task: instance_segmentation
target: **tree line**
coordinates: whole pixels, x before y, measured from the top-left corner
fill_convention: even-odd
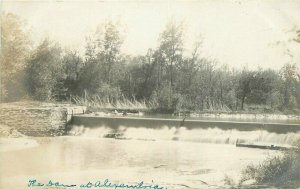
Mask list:
[[[1,101],[16,101],[24,98],[42,101],[68,101],[79,97],[87,99],[97,98],[113,104],[120,100],[125,99],[133,101],[145,101],[149,107],[162,112],[187,111],[236,111],[258,109],[271,112],[278,111],[297,111],[300,107],[300,74],[296,63],[292,62],[285,64],[280,70],[264,69],[250,70],[246,68],[242,69],[235,69],[225,65],[221,65],[214,59],[206,57],[201,52],[201,41],[196,43],[190,56],[184,55],[184,28],[182,23],[170,21],[161,33],[158,40],[158,47],[154,49],[149,49],[146,54],[137,56],[122,54],[121,49],[124,39],[118,24],[109,21],[99,26],[94,34],[87,37],[84,57],[77,52],[64,49],[57,43],[46,37],[35,49],[31,46],[30,35],[26,30],[24,22],[16,15],[4,12],[1,16]],[[294,42],[299,43],[299,30],[295,35]]]

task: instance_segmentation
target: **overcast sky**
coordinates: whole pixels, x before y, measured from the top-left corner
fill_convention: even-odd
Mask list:
[[[163,30],[167,21],[171,18],[185,23],[185,46],[188,54],[196,41],[203,37],[202,56],[216,58],[219,62],[240,68],[246,65],[250,68],[279,68],[285,63],[291,61],[300,62],[300,44],[287,41],[294,35],[291,31],[300,28],[300,0],[233,1],[218,0],[206,1],[137,1],[133,0],[129,1],[50,1],[9,1],[3,0],[1,4],[1,11],[12,12],[19,15],[32,29],[32,37],[35,42],[39,41],[45,36],[60,42],[63,46],[83,52],[85,45],[85,37],[95,30],[97,26],[109,19],[120,22],[125,33],[125,39],[122,51],[128,54],[145,54],[148,48],[155,48],[158,44],[159,33]],[[289,49],[289,54],[285,51]]]

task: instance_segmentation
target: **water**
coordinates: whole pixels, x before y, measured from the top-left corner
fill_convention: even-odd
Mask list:
[[[128,182],[133,183],[143,180],[147,182],[154,180],[157,184],[171,188],[182,188],[182,184],[194,188],[198,188],[209,187],[209,185],[217,185],[222,186],[222,181],[225,174],[235,177],[238,175],[242,168],[251,163],[256,164],[267,156],[276,154],[275,151],[241,148],[237,148],[233,145],[219,144],[209,144],[190,142],[166,141],[154,141],[120,140],[99,138],[73,137],[58,137],[56,138],[43,138],[38,141],[42,144],[37,147],[29,149],[17,151],[7,152],[1,155],[1,173],[5,173],[1,178],[1,188],[25,188],[29,178],[36,178],[45,182],[49,179],[54,179],[68,183],[78,183],[88,181],[102,180],[106,178],[118,182]]]
[[[41,145],[23,150],[2,152],[0,156],[0,173],[5,173],[0,176],[0,188],[17,189],[27,188],[28,180],[35,178],[42,182],[46,182],[51,179],[68,184],[79,184],[90,181],[109,179],[113,182],[135,184],[140,181],[144,181],[149,184],[154,183],[164,187],[177,189],[188,188],[223,188],[225,174],[237,180],[243,168],[250,164],[257,164],[269,156],[282,154],[278,151],[244,148],[238,148],[234,145],[236,138],[242,138],[249,141],[262,139],[269,142],[274,140],[279,143],[291,143],[290,137],[298,138],[297,134],[285,136],[256,132],[224,131],[216,129],[206,130],[192,130],[169,128],[157,129],[135,128],[119,128],[118,131],[103,127],[88,129],[80,126],[73,128],[70,132],[70,136],[56,137],[35,138]],[[102,138],[108,133],[117,133],[122,133],[121,141],[111,138]]]
[[[228,130],[223,130],[218,128],[200,129],[187,129],[184,127],[179,128],[175,127],[170,128],[168,127],[164,127],[156,129],[140,127],[141,128],[125,127],[120,127],[117,129],[112,129],[108,127],[89,128],[82,126],[74,126],[70,132],[71,135],[79,136],[92,137],[103,137],[108,134],[116,133],[121,136],[118,138],[126,139],[147,140],[151,141],[162,140],[173,140],[189,142],[209,143],[220,144],[236,144],[236,142],[253,143],[262,143],[278,145],[285,146],[292,145],[300,139],[300,133],[293,133],[281,134],[273,133],[263,130],[248,131]]]
[[[222,114],[192,114],[188,116],[187,117],[188,120],[200,120],[221,121],[225,121],[244,122],[256,122],[273,123],[294,124],[300,124],[300,115],[294,115],[272,114],[224,114],[220,113]],[[152,118],[157,118],[176,119],[182,119],[186,116],[180,115],[182,116],[178,116],[167,114],[154,114],[150,113],[152,114],[147,114],[143,115],[143,117]],[[134,115],[127,115],[127,117],[140,117],[142,116]],[[102,114],[103,117],[106,114]],[[112,116],[114,115],[110,115],[108,116]]]

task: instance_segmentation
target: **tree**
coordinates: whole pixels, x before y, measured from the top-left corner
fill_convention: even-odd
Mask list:
[[[161,106],[160,109],[169,111],[175,107],[177,107],[178,98],[180,95],[175,93],[179,92],[175,89],[179,86],[178,84],[179,76],[178,78],[179,66],[183,59],[183,24],[178,24],[174,21],[170,21],[166,26],[165,30],[160,34],[160,43],[158,49],[152,53],[151,60],[152,60],[151,64],[148,64],[148,72],[155,76],[150,78],[148,74],[146,76],[145,84],[151,82],[155,88],[155,91],[151,91],[152,94],[158,98],[157,102],[161,102],[158,104]],[[153,100],[153,96],[149,96]],[[153,78],[154,80],[150,79]]]
[[[298,73],[296,64],[285,64],[281,70],[280,71],[280,75],[283,81],[282,88],[281,88],[283,96],[284,101],[283,102],[283,108],[293,109],[293,108],[297,107],[297,101],[298,95],[297,88],[299,84],[299,80],[300,78]]]
[[[44,39],[31,56],[28,61],[28,66],[26,70],[27,72],[27,84],[28,90],[34,99],[39,100],[45,100],[60,99],[64,94],[66,90],[63,84],[63,67],[61,59],[61,52],[62,52],[60,47],[57,43],[53,44],[49,39]]]
[[[110,21],[106,23],[104,27],[105,27],[104,36],[102,40],[100,38],[100,42],[101,46],[99,46],[100,50],[99,54],[98,52],[98,57],[103,64],[105,69],[105,78],[104,78],[107,84],[111,84],[113,79],[115,75],[114,70],[116,65],[120,60],[120,49],[123,42],[122,38],[121,38],[119,29],[118,29],[116,24],[112,23],[112,21]]]
[[[244,109],[244,105],[245,101],[249,94],[250,94],[251,90],[250,84],[252,79],[253,79],[253,73],[244,69],[240,75],[239,82],[238,80],[237,93],[237,99],[238,97],[241,101],[241,107],[242,111]]]
[[[99,26],[97,30],[94,35],[88,38],[86,50],[86,59],[82,70],[80,74],[80,86],[81,92],[87,91],[91,94],[97,94],[97,92],[102,91],[101,87],[105,86],[106,88],[111,86],[113,89],[114,87],[118,88],[118,83],[120,79],[120,76],[123,72],[121,63],[123,63],[121,53],[121,46],[123,42],[120,31],[117,24],[115,24],[111,21],[109,21],[102,27]]]
[[[158,50],[161,55],[162,59],[162,64],[163,62],[162,68],[165,68],[166,70],[167,81],[170,82],[171,88],[174,89],[175,80],[174,82],[175,76],[176,68],[180,63],[182,61],[183,53],[183,24],[178,24],[173,21],[170,21],[167,25],[165,29],[161,34],[160,39],[160,43],[159,48]]]
[[[62,77],[64,80],[63,86],[67,89],[67,92],[66,97],[70,97],[71,95],[75,95],[78,93],[79,75],[81,70],[83,66],[83,61],[82,59],[77,52],[67,51],[65,55],[63,56],[62,61],[63,70],[64,72]]]
[[[31,47],[31,43],[29,39],[29,33],[26,29],[25,24],[17,15],[10,13],[1,13],[1,40],[0,63],[0,70],[1,74],[0,79],[0,91],[1,89],[0,98],[1,101],[6,100],[16,100],[24,95],[23,85],[22,81],[25,67],[26,67],[26,63],[25,59],[29,56],[29,52]]]

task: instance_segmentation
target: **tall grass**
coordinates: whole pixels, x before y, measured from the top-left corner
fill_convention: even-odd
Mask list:
[[[132,100],[127,99],[123,97],[119,99],[114,99],[112,100],[108,98],[102,98],[98,95],[92,95],[94,96],[78,97],[79,96],[72,97],[72,99],[76,104],[86,106],[93,109],[94,110],[129,110],[146,111],[149,109],[145,101],[138,101],[134,99]]]

